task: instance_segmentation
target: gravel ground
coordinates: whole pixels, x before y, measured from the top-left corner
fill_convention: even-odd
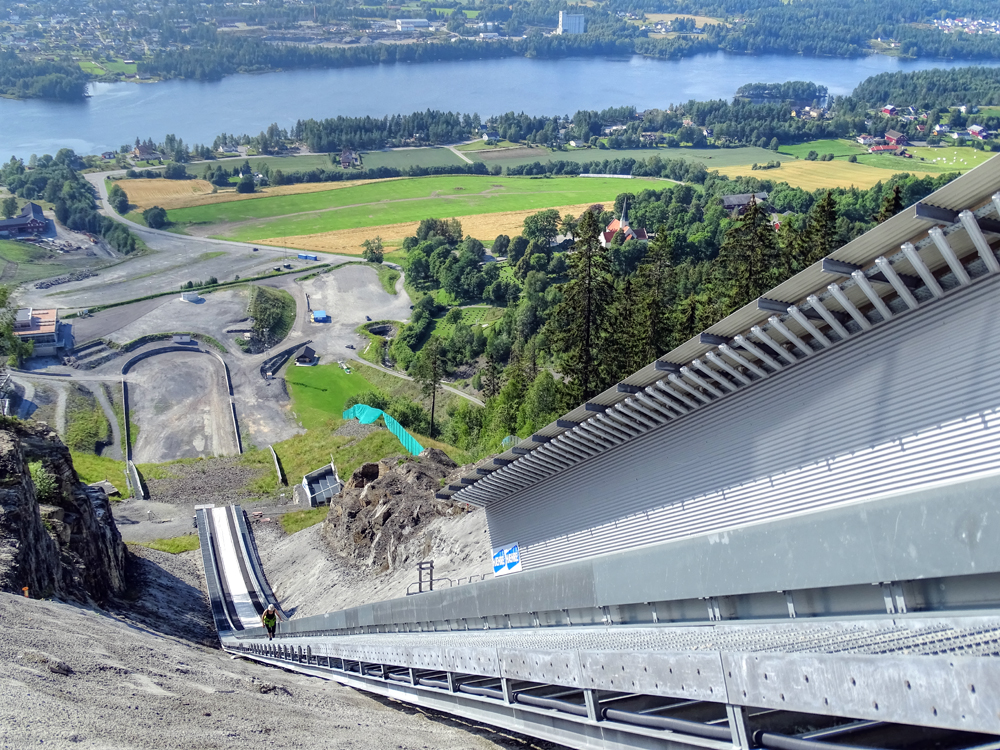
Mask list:
[[[482,750],[553,747],[367,695],[333,683],[234,658],[203,643],[213,638],[197,553],[175,556],[144,550],[134,600],[114,613],[50,601],[36,601],[0,592],[0,620],[5,631],[0,644],[0,749],[16,750],[28,747],[152,750],[236,748],[240,750],[313,749]]]

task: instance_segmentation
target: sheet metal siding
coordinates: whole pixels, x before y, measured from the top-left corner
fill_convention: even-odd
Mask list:
[[[1000,404],[1000,337],[995,334],[995,321],[1000,320],[1000,278],[989,278],[797,364],[749,388],[486,508],[493,546],[518,542],[526,569],[808,511],[904,488],[916,488],[942,479],[976,475],[1000,468],[1000,415],[992,413]]]

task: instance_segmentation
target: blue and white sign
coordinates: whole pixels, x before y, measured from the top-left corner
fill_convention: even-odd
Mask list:
[[[518,542],[512,545],[508,545],[493,549],[492,553],[494,574],[498,576],[521,571],[522,569]]]

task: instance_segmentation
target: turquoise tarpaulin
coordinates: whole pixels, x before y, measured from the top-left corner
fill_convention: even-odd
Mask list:
[[[382,417],[387,427],[399,440],[405,449],[413,455],[419,455],[424,449],[412,435],[405,430],[393,417],[383,411],[364,404],[357,404],[343,412],[343,418],[347,420],[357,418],[361,424],[370,424]]]

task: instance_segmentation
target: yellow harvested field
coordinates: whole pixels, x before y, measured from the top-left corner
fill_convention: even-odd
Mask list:
[[[141,210],[154,206],[158,206],[168,210],[272,196],[321,192],[366,184],[376,180],[356,180],[352,181],[305,183],[259,188],[256,192],[247,194],[236,193],[235,188],[223,188],[212,194],[212,185],[205,180],[132,179],[117,182],[129,197],[129,201]]]
[[[416,233],[420,222],[405,222],[395,224],[333,231],[315,234],[271,238],[260,240],[257,244],[272,245],[309,251],[353,255],[360,255],[363,249],[361,243],[378,235],[387,243],[395,243]],[[492,213],[458,217],[464,233],[486,242],[501,234],[513,236],[521,232],[524,220],[527,216],[537,213],[537,209],[532,210]],[[577,217],[592,204],[585,204],[556,207],[560,214],[570,213]]]
[[[677,18],[694,18],[697,26],[702,27],[707,24],[724,24],[723,19],[712,17],[691,14],[677,13],[645,13],[646,23],[669,22]]]
[[[784,183],[810,191],[822,189],[855,187],[861,189],[871,188],[877,183],[887,181],[895,172],[891,170],[838,160],[824,162],[800,160],[782,162],[781,168],[766,170],[751,170],[751,165],[744,165],[721,168],[717,170],[720,174],[730,177],[750,176]],[[898,171],[925,177],[929,173],[917,170],[902,169]]]

